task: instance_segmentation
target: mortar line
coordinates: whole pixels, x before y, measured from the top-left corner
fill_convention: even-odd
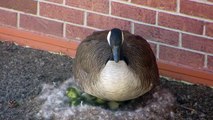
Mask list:
[[[131,22],[131,33],[134,34],[135,34],[135,26],[133,22]]]
[[[40,16],[40,1],[38,0],[37,3],[37,11],[36,15],[39,16]]]
[[[156,44],[156,58],[159,59],[160,48],[160,44]]]
[[[209,5],[213,5],[213,3],[208,1],[198,0],[194,0],[194,3],[195,2],[205,4]],[[192,0],[192,1],[193,1],[193,0]]]
[[[63,0],[63,3],[61,4],[66,5],[66,0]]]
[[[208,61],[208,57],[209,56],[205,55],[204,60],[204,68],[207,68]]]
[[[203,29],[203,34],[205,37],[206,33],[206,24],[204,24]]]
[[[66,23],[64,21],[63,26],[63,37],[66,38]]]
[[[20,13],[17,13],[17,27],[19,30],[20,26]]]
[[[160,12],[156,11],[156,20],[155,25],[158,26],[158,19],[159,13]]]
[[[88,14],[85,10],[84,15],[84,26],[87,26],[87,18]]]
[[[112,2],[113,1],[109,0],[109,14],[110,16],[112,12],[111,8],[112,10]]]
[[[179,13],[180,13],[180,0],[175,1],[177,2],[176,7],[177,8],[176,12]]]
[[[183,33],[179,32],[179,47],[182,47],[182,34]]]
[[[205,55],[213,56],[213,54],[200,51],[187,48],[175,46],[163,43],[155,42],[157,41],[147,40],[148,41],[151,43],[158,44],[162,46],[164,46],[177,49],[183,50],[196,53],[200,54]]]

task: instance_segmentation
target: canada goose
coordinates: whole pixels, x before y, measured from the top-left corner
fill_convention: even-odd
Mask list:
[[[159,81],[159,74],[157,66],[155,57],[147,41],[140,36],[134,35],[127,31],[122,31],[117,28],[113,28],[115,29],[110,30],[95,32],[89,36],[83,41],[81,43],[77,49],[76,56],[73,66],[73,72],[75,80],[81,89],[85,92],[92,95],[105,100],[116,101],[124,101],[136,98],[144,94],[152,89]]]

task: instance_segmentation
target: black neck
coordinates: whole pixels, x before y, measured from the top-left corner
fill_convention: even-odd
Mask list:
[[[121,47],[120,53],[121,51],[120,56],[120,60],[121,60],[125,61],[128,66],[128,59],[123,55],[123,51]],[[114,61],[113,56],[112,52],[109,58],[106,63],[110,60],[113,61]]]

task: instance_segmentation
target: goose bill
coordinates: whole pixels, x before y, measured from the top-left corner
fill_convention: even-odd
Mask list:
[[[114,46],[112,50],[113,54],[113,58],[116,63],[118,63],[120,59],[120,47],[118,46]]]

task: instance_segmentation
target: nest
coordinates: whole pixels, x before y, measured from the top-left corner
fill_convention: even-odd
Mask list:
[[[34,116],[38,119],[65,120],[77,120],[82,119],[89,120],[87,119],[94,120],[102,119],[107,120],[120,120],[131,119],[138,120],[159,119],[157,120],[164,119],[172,119],[174,115],[173,110],[173,108],[175,100],[172,94],[167,90],[160,87],[154,89],[150,92],[141,97],[134,100],[134,102],[131,102],[123,106],[116,110],[111,110],[103,108],[98,106],[94,106],[85,104],[81,104],[77,106],[70,106],[68,97],[66,95],[66,91],[68,87],[73,86],[74,86],[73,79],[69,79],[57,87],[56,86],[50,85],[45,84],[41,93],[41,95],[36,98],[37,102],[40,102],[40,109],[38,113]]]

